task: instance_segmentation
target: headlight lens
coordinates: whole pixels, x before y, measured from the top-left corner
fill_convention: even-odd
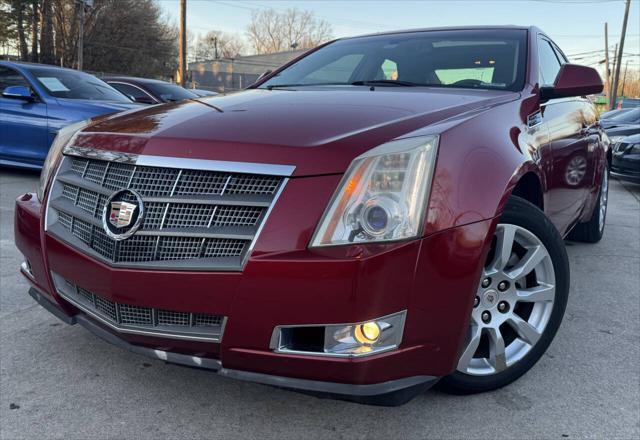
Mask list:
[[[425,206],[429,193],[438,144],[438,136],[425,136],[402,139],[389,142],[372,149],[354,160],[342,180],[327,209],[311,242],[311,247],[342,245],[364,242],[381,242],[411,238],[420,235]]]
[[[39,184],[37,190],[37,196],[41,203],[44,199],[45,191],[52,171],[57,163],[62,150],[77,133],[80,130],[86,127],[90,122],[90,120],[84,120],[64,127],[59,130],[53,141],[46,158],[41,172]]]

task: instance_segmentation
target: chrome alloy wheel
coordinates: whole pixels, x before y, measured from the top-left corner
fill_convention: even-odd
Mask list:
[[[601,187],[600,200],[598,226],[601,234],[604,229],[607,209],[608,195],[608,188],[609,178],[607,170],[605,166]]]
[[[471,321],[467,345],[460,358],[457,370],[468,375],[485,376],[500,373],[519,361],[530,351],[540,338],[550,319],[555,298],[556,279],[552,261],[548,251],[539,238],[525,228],[510,224],[499,224],[496,229],[491,252],[481,278],[471,315]]]

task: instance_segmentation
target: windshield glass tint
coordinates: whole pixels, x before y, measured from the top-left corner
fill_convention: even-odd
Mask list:
[[[34,67],[30,67],[29,70],[43,88],[45,88],[49,95],[59,98],[114,101],[131,103],[127,97],[104,82],[93,76],[82,72],[77,72],[70,70],[57,69]]]
[[[260,86],[264,88],[272,86],[338,85],[375,81],[391,85],[411,85],[443,87],[521,90],[524,86],[526,63],[526,30],[485,30],[429,31],[355,38],[336,41],[310,54]]]
[[[180,101],[180,100],[197,98],[199,96],[189,91],[188,90],[176,85],[167,83],[146,83],[145,87],[164,102],[175,101]]]

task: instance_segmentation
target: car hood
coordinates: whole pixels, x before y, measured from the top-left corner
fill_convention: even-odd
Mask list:
[[[157,106],[108,118],[84,130],[75,142],[77,146],[114,150],[138,154],[261,163],[273,163],[296,166],[294,176],[342,173],[355,157],[367,150],[395,138],[452,118],[463,118],[496,105],[516,99],[520,94],[509,92],[438,89],[422,90],[379,88],[374,91],[367,88],[344,90],[248,90],[243,92]]]
[[[621,124],[609,127],[604,126],[605,131],[609,137],[626,136],[632,135],[640,132],[640,125],[636,124],[626,124],[624,125]]]

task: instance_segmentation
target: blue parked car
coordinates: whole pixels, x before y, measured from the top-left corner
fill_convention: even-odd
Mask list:
[[[41,168],[53,139],[60,128],[75,122],[110,113],[140,107],[124,95],[96,77],[79,71],[46,65],[14,62],[0,61],[0,153],[0,165],[23,167],[37,169]]]

